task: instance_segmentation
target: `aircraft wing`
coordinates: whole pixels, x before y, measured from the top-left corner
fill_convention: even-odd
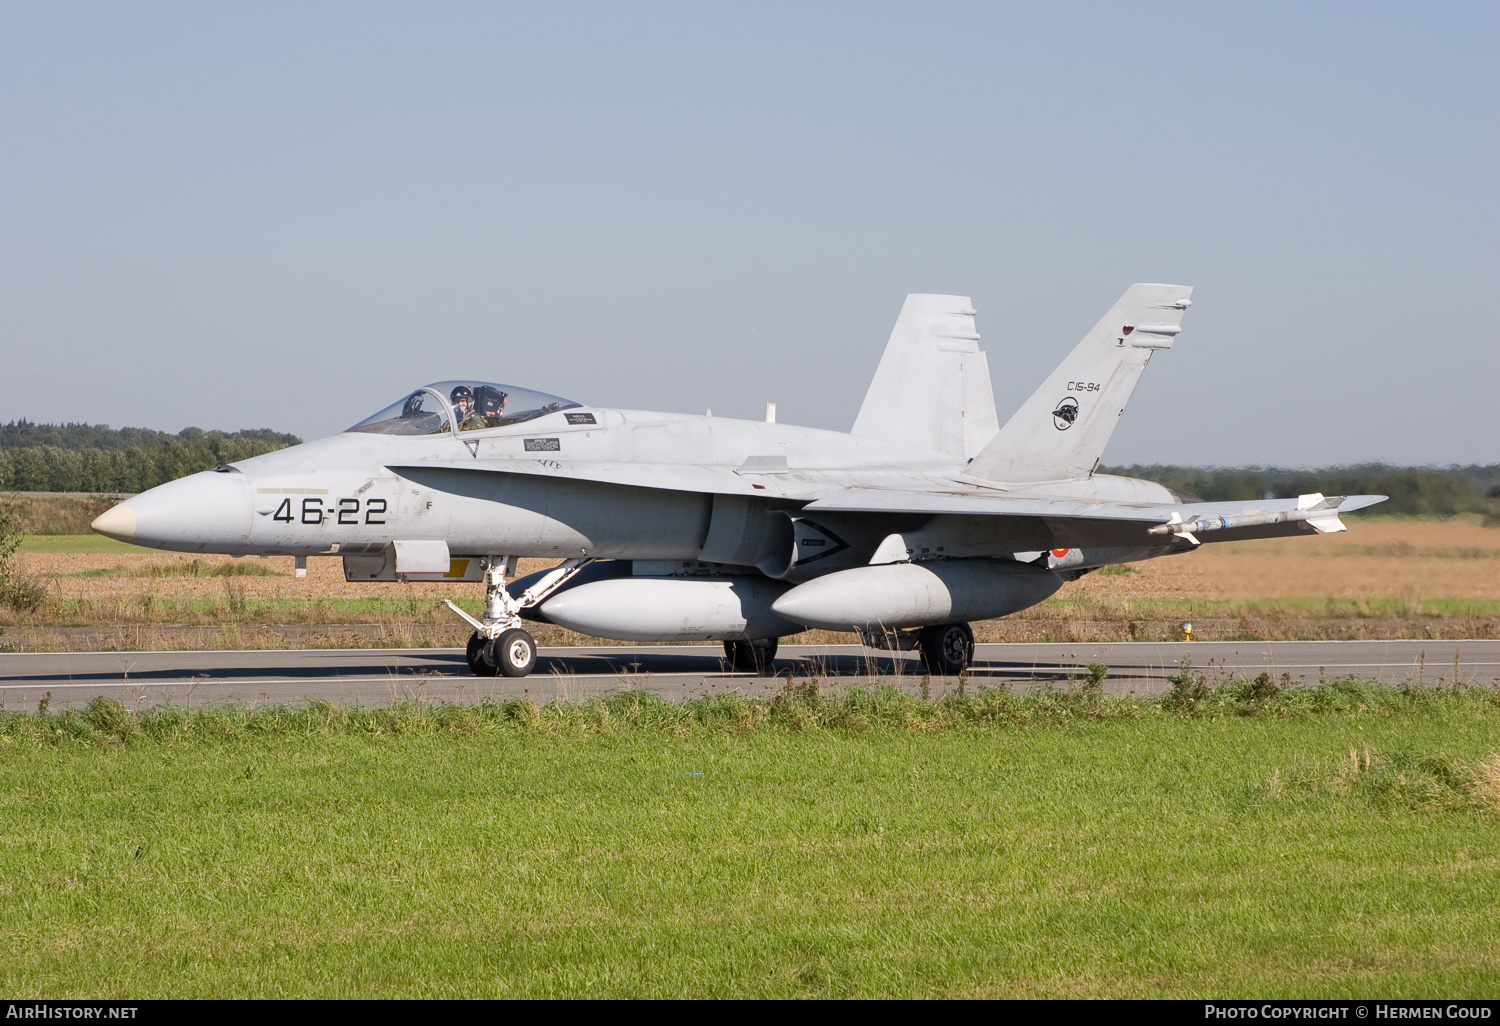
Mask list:
[[[808,513],[852,513],[940,515],[1019,518],[1045,522],[1059,545],[1080,546],[1169,544],[1175,534],[1194,546],[1203,540],[1223,541],[1345,530],[1337,515],[1384,501],[1385,497],[1372,495],[1324,497],[1321,493],[1284,499],[1186,503],[1156,503],[1005,493],[922,477],[907,470],[884,474],[893,487],[880,487],[869,480],[884,475],[841,471],[786,470],[749,460],[741,467],[633,462],[493,458],[489,459],[420,461],[391,467],[402,472],[457,471],[474,474],[515,474],[604,483],[631,487],[810,501],[803,509]]]
[[[806,512],[910,513],[1033,518],[1045,521],[1061,545],[1129,545],[1158,540],[1158,545],[1177,535],[1195,546],[1202,540],[1235,540],[1310,532],[1333,532],[1345,530],[1337,515],[1385,501],[1386,496],[1368,495],[1325,497],[1318,493],[1285,499],[1184,503],[1148,503],[986,493],[882,490],[855,487],[804,506]]]
[[[1299,498],[1189,503],[1140,503],[1060,497],[1034,497],[986,492],[938,492],[852,488],[813,502],[805,508],[812,511],[871,512],[1072,517],[1167,523],[1175,511],[1183,520],[1299,510]],[[1339,497],[1334,512],[1349,512],[1386,500],[1386,496],[1365,495]]]

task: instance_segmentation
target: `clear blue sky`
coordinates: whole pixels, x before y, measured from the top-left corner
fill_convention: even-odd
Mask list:
[[[313,437],[342,429],[425,381],[468,376],[522,384],[600,405],[757,417],[775,399],[783,421],[848,429],[906,292],[971,294],[1004,419],[1132,281],[1173,281],[1197,286],[1183,336],[1149,370],[1105,460],[1205,463],[1500,462],[1500,365],[1493,322],[1500,274],[1500,4],[1475,4],[871,4],[47,3],[0,4],[0,417],[164,428],[268,426]]]

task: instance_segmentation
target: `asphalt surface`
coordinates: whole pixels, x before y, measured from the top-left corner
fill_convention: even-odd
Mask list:
[[[916,653],[887,653],[854,646],[782,646],[774,665],[776,679],[728,671],[720,647],[681,645],[541,649],[536,672],[525,678],[475,678],[458,649],[329,649],[168,652],[0,653],[0,708],[18,710],[79,708],[101,694],[133,710],[171,704],[299,704],[313,699],[378,706],[401,701],[464,703],[523,696],[538,701],[573,701],[624,688],[648,690],[672,701],[718,693],[769,694],[785,685],[787,674],[800,681],[814,676],[832,689],[886,682],[916,691],[924,671]],[[1063,686],[1086,675],[1089,663],[1108,665],[1107,693],[1147,696],[1163,692],[1185,658],[1213,684],[1268,672],[1306,686],[1348,675],[1392,684],[1413,680],[1452,682],[1456,672],[1459,680],[1500,687],[1500,640],[1386,641],[980,644],[968,678],[968,687]],[[934,695],[959,686],[956,678],[931,680]]]

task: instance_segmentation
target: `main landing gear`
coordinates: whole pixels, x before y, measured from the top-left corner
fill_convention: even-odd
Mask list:
[[[967,668],[972,661],[975,644],[972,631],[968,624],[960,622],[926,627],[920,630],[918,644],[924,664],[932,676],[955,676]]]
[[[767,639],[724,641],[725,658],[732,670],[739,671],[753,670],[759,676],[773,676],[773,662],[779,643],[777,638]]]
[[[967,623],[956,622],[913,629],[877,630],[860,630],[860,637],[864,646],[896,652],[918,651],[929,675],[944,677],[956,676],[965,670],[972,662],[975,645],[972,631]]]
[[[487,677],[503,676],[516,678],[528,675],[535,667],[537,656],[536,644],[529,632],[522,628],[521,610],[536,607],[591,559],[568,559],[544,575],[518,598],[511,596],[505,586],[505,577],[515,575],[515,557],[491,556],[485,562],[486,605],[482,621],[475,619],[452,602],[444,599],[444,604],[476,629],[466,647],[466,661],[475,675]]]

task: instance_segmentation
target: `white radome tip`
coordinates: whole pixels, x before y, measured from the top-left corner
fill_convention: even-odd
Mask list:
[[[134,538],[136,530],[136,519],[134,511],[126,501],[110,508],[93,521],[90,526],[93,531],[121,541],[129,541]]]

